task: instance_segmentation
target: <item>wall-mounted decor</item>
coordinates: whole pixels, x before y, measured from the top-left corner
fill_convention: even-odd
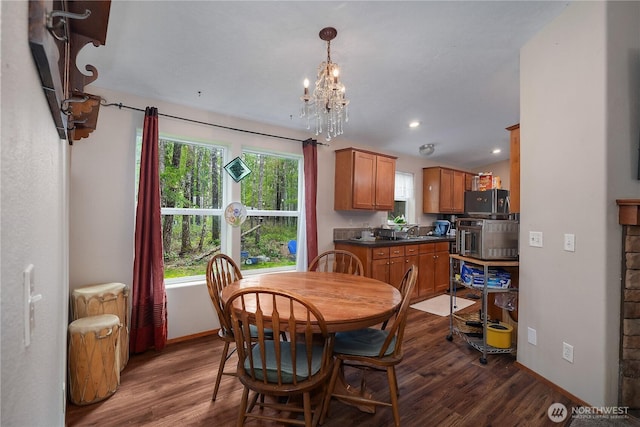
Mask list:
[[[242,203],[238,202],[231,202],[226,208],[224,214],[226,222],[230,225],[234,227],[239,227],[246,220],[247,216],[247,211],[245,207]]]
[[[225,169],[234,180],[235,182],[239,182],[251,173],[251,169],[244,163],[240,157],[237,157],[231,161],[226,165],[224,167]]]
[[[68,140],[70,144],[74,141],[86,137],[95,129],[100,102],[100,97],[84,93],[84,87],[97,79],[98,75],[96,68],[87,64],[85,68],[91,75],[85,75],[77,69],[76,60],[77,54],[86,44],[91,43],[96,47],[105,44],[110,8],[110,0],[103,1],[43,0],[33,0],[28,2],[29,14],[29,43],[51,113],[60,138]]]

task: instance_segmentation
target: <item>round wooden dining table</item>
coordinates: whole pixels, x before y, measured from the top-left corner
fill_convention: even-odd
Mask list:
[[[359,329],[375,325],[383,322],[389,318],[400,303],[402,298],[399,290],[391,285],[378,280],[361,276],[339,273],[308,271],[310,272],[288,272],[264,274],[249,276],[234,282],[225,288],[221,295],[222,302],[226,303],[234,292],[240,289],[255,287],[265,287],[280,290],[285,290],[299,294],[316,306],[323,315],[330,333]]]

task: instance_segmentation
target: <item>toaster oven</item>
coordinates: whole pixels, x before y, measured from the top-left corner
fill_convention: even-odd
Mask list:
[[[459,255],[485,260],[494,260],[517,259],[519,255],[519,223],[515,220],[485,219],[477,218],[459,218],[457,222],[456,244]]]

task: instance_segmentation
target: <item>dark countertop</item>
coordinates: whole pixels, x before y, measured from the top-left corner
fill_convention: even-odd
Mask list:
[[[424,236],[419,238],[395,240],[389,240],[379,239],[371,241],[364,241],[358,238],[334,240],[334,244],[336,243],[370,247],[381,247],[416,244],[446,242],[454,242],[456,237],[448,236]]]

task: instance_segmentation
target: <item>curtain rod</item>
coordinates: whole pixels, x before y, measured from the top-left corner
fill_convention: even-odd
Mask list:
[[[270,134],[247,130],[211,123],[162,113],[158,112],[159,117],[160,116],[190,122],[234,131],[269,137],[304,143],[309,141],[312,139],[303,140]],[[102,97],[101,101],[101,105],[107,107],[116,106],[120,109],[124,108],[142,112],[146,111],[143,109],[129,106],[122,103],[107,103]],[[319,145],[328,145],[323,143],[315,141]]]

